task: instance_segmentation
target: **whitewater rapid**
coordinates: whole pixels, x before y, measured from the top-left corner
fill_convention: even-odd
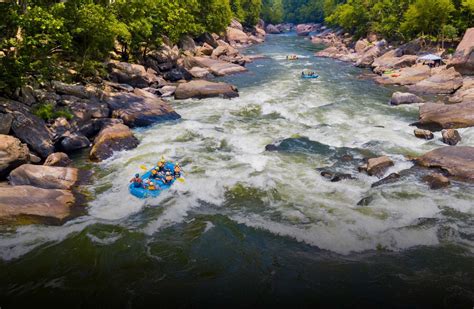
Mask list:
[[[250,64],[248,73],[225,78],[239,86],[240,97],[230,100],[219,98],[200,100],[171,101],[172,105],[182,117],[180,121],[163,123],[134,131],[141,144],[136,149],[120,152],[99,165],[100,175],[89,188],[95,199],[88,204],[88,214],[58,227],[38,226],[23,227],[0,234],[0,259],[16,258],[43,244],[58,242],[92,224],[116,225],[150,237],[168,227],[190,221],[195,213],[218,213],[237,223],[342,254],[382,248],[396,251],[416,246],[453,242],[474,249],[472,221],[474,213],[474,194],[471,186],[456,183],[448,189],[430,190],[427,185],[410,178],[385,186],[370,188],[377,178],[350,171],[357,179],[333,183],[321,176],[317,168],[330,166],[335,162],[322,154],[267,152],[264,146],[291,137],[305,137],[336,149],[340,148],[367,149],[376,154],[390,156],[396,164],[387,173],[400,171],[413,166],[404,156],[420,154],[443,145],[437,132],[433,141],[427,141],[415,138],[410,123],[417,119],[417,105],[392,107],[387,104],[392,89],[381,88],[369,80],[360,79],[361,70],[332,60],[314,58],[307,41],[284,38],[271,38],[264,44],[253,48],[248,52],[263,53],[269,58]],[[186,183],[178,183],[155,199],[140,200],[128,194],[128,181],[141,165],[152,167],[162,157],[182,163]],[[299,75],[302,68],[315,68],[320,76],[319,80],[300,80]],[[461,145],[474,145],[474,128],[460,130],[463,138]],[[121,237],[114,234],[104,240],[95,238],[97,244],[106,245]],[[302,58],[298,61],[286,61],[285,56],[296,51]],[[357,206],[358,201],[367,196],[374,198],[368,206]]]

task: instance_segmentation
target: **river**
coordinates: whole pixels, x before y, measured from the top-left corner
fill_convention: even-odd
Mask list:
[[[377,178],[358,173],[354,168],[340,163],[335,154],[350,155],[359,160],[366,153],[390,156],[396,163],[387,173],[404,170],[413,166],[404,156],[421,154],[442,145],[439,132],[431,142],[415,138],[410,124],[418,119],[418,106],[390,107],[388,101],[394,89],[380,87],[371,80],[360,77],[365,71],[337,61],[312,57],[319,47],[293,34],[268,37],[266,43],[248,48],[248,54],[263,54],[268,57],[248,65],[249,72],[220,79],[238,85],[240,97],[230,100],[220,98],[171,102],[183,119],[135,130],[141,144],[134,150],[121,152],[97,166],[80,159],[76,163],[96,170],[93,182],[87,188],[91,193],[86,213],[60,226],[31,225],[18,227],[0,226],[0,308],[46,303],[54,307],[144,307],[151,303],[179,307],[239,304],[250,307],[263,305],[365,307],[385,306],[458,307],[472,308],[474,301],[474,194],[472,185],[455,183],[447,189],[433,190],[411,176],[393,184],[371,188]],[[182,163],[186,183],[177,183],[157,199],[143,201],[128,194],[127,183],[142,163],[150,167],[162,156]],[[321,176],[318,168],[334,165],[336,169],[357,177],[332,183]],[[293,137],[285,151],[267,152],[265,145]],[[474,145],[474,128],[461,129],[462,145]],[[316,80],[301,80],[299,75],[303,68],[313,68],[321,77]],[[285,61],[285,55],[294,53],[300,56],[299,61]],[[371,198],[366,206],[356,205],[362,198]]]

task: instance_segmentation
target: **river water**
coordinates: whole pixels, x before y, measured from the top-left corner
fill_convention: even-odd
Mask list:
[[[267,43],[247,49],[248,54],[265,54],[267,58],[248,65],[250,72],[223,78],[239,87],[240,97],[232,100],[212,99],[171,102],[183,119],[136,130],[141,143],[136,149],[119,153],[97,166],[79,161],[97,171],[89,188],[91,198],[85,214],[60,226],[33,225],[18,227],[2,226],[0,232],[0,307],[8,308],[31,303],[73,307],[142,307],[151,303],[175,306],[241,304],[247,306],[277,305],[334,306],[418,306],[472,307],[474,300],[474,193],[470,185],[455,183],[449,188],[435,191],[413,177],[388,185],[370,188],[377,178],[358,173],[353,165],[341,162],[341,156],[350,155],[355,161],[365,155],[389,155],[396,163],[388,172],[400,171],[413,166],[404,156],[421,154],[442,145],[439,132],[433,141],[416,139],[409,124],[417,120],[417,106],[390,107],[387,103],[394,89],[384,88],[359,76],[365,72],[346,63],[312,57],[318,47],[303,39],[291,34],[268,37]],[[157,199],[141,201],[128,194],[127,182],[143,163],[150,167],[162,156],[182,163],[186,183],[177,183]],[[333,166],[338,171],[352,174],[355,178],[332,183],[321,176],[318,168]],[[299,75],[303,68],[313,68],[321,77],[316,80],[300,80]],[[474,145],[473,128],[461,130],[462,145]],[[280,152],[265,152],[265,145],[288,139]],[[286,61],[285,56],[292,53],[300,55],[299,61]],[[365,206],[356,204],[363,198],[369,199]]]

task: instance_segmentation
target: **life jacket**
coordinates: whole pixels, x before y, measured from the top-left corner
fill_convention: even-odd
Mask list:
[[[131,182],[136,183],[142,183],[142,179],[138,177],[138,178],[133,177]]]
[[[171,175],[166,175],[165,179],[167,183],[168,182],[171,182],[173,180],[173,176]]]
[[[181,170],[179,166],[175,166],[174,168],[174,172],[177,173],[179,173]]]
[[[149,183],[148,186],[148,190],[156,190],[156,187],[154,183],[152,182],[153,183]]]

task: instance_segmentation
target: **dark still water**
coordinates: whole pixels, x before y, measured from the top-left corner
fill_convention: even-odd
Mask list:
[[[341,156],[348,155],[357,160],[368,154],[389,155],[395,162],[389,173],[412,167],[404,156],[420,154],[441,146],[438,135],[432,142],[416,139],[409,124],[417,120],[417,106],[391,107],[387,104],[393,89],[383,88],[358,77],[364,71],[334,60],[314,58],[315,45],[293,35],[269,36],[266,43],[249,49],[247,53],[262,53],[269,57],[249,65],[249,73],[224,78],[239,87],[240,97],[232,100],[214,99],[171,102],[184,119],[177,122],[160,124],[135,131],[141,143],[137,149],[120,153],[96,167],[94,182],[88,188],[92,196],[87,206],[87,213],[61,226],[0,226],[0,308],[33,307],[91,308],[180,307],[268,306],[307,307],[427,307],[472,308],[474,304],[474,196],[473,186],[457,183],[446,189],[434,191],[411,177],[393,184],[371,188],[377,178],[357,173],[354,166],[340,161]],[[163,155],[182,164],[186,180],[154,200],[141,201],[128,194],[127,181],[142,165],[151,166]],[[351,174],[356,178],[334,183],[323,178],[317,168],[334,166],[337,171]],[[304,68],[314,69],[321,77],[317,80],[300,80],[299,75]],[[474,145],[474,129],[462,129],[462,145]],[[287,139],[282,152],[265,152],[265,145]],[[285,56],[292,53],[300,55],[299,61],[286,61]],[[368,202],[361,206],[356,205],[364,197]]]

